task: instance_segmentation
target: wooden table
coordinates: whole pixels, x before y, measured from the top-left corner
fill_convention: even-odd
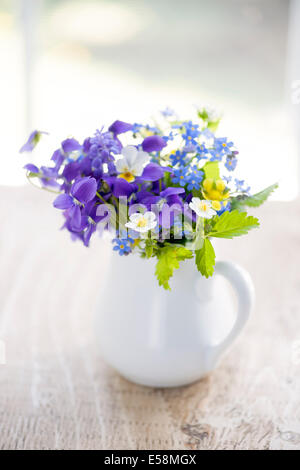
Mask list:
[[[6,365],[0,365],[0,449],[300,449],[300,207],[299,203],[270,203],[258,212],[262,219],[261,229],[234,241],[224,240],[218,244],[218,257],[237,261],[249,270],[255,283],[257,295],[256,308],[246,329],[215,372],[206,379],[185,388],[152,390],[129,383],[104,364],[98,355],[93,328],[93,318],[98,288],[106,272],[108,253],[97,239],[89,250],[77,243],[71,243],[66,232],[57,230],[61,224],[61,215],[51,207],[52,195],[30,188],[2,188],[0,192],[1,219],[0,242],[1,281],[0,286],[0,337],[6,348]]]

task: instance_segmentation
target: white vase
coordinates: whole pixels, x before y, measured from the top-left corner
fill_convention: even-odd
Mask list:
[[[200,379],[214,369],[221,355],[235,339],[246,323],[253,303],[254,291],[250,276],[245,270],[230,262],[217,262],[214,277],[206,279],[197,271],[193,259],[182,262],[171,280],[171,291],[166,291],[159,286],[154,274],[156,259],[145,260],[136,255],[120,256],[113,251],[107,275],[103,284],[97,314],[97,336],[103,358],[124,377],[138,384],[155,387],[171,387],[185,385]],[[234,288],[237,305],[233,305],[230,289],[230,283]]]

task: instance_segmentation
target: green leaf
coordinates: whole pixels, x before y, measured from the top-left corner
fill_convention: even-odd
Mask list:
[[[169,171],[166,171],[164,175],[164,182],[167,188],[168,187],[171,185],[171,175]]]
[[[218,127],[220,123],[220,119],[219,119],[215,121],[208,121],[207,128],[214,133],[215,133],[218,128]]]
[[[252,196],[239,196],[235,198],[232,199],[231,204],[232,208],[242,210],[244,205],[245,206],[254,207],[258,207],[265,202],[270,195],[274,190],[278,188],[278,184],[276,183],[257,193]]]
[[[169,281],[173,274],[174,270],[179,268],[179,262],[193,257],[193,253],[189,250],[183,247],[179,247],[165,246],[157,252],[158,261],[157,261],[155,273],[159,283],[159,285],[163,286],[166,290],[170,290]]]
[[[197,113],[198,117],[205,121],[208,120],[208,114],[206,110],[204,109],[200,110],[198,110]]]
[[[218,162],[208,162],[203,166],[202,170],[203,169],[205,176],[205,178],[219,179],[220,177],[219,165]]]
[[[215,223],[213,226],[212,231],[208,234],[210,237],[225,238],[231,238],[245,234],[247,234],[250,229],[258,227],[259,225],[258,219],[252,216],[248,216],[246,212],[240,212],[237,210],[233,210],[232,212],[226,211],[220,216],[215,218]]]
[[[215,252],[213,247],[209,239],[205,237],[203,245],[201,249],[195,251],[195,261],[198,269],[201,273],[201,274],[207,278],[212,275],[214,271],[215,261]]]
[[[29,171],[27,175],[28,177],[29,178],[39,177],[41,175],[38,173],[30,172]]]

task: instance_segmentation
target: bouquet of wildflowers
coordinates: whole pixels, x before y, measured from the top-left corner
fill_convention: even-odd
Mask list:
[[[174,270],[179,268],[179,263],[187,259],[194,258],[197,267],[203,276],[208,277],[214,273],[215,255],[212,238],[231,238],[245,234],[251,229],[259,226],[258,218],[246,214],[245,207],[256,207],[264,202],[277,185],[273,185],[254,195],[250,195],[250,189],[244,181],[231,177],[238,163],[238,151],[228,138],[215,136],[220,119],[212,109],[201,108],[193,121],[180,120],[174,112],[168,109],[161,113],[159,119],[151,124],[131,124],[117,120],[106,130],[97,130],[92,137],[88,137],[81,143],[73,138],[66,138],[51,157],[52,165],[39,167],[30,163],[25,166],[29,180],[39,180],[39,187],[58,193],[53,203],[54,207],[62,211],[64,219],[63,228],[69,231],[73,240],[81,240],[85,246],[89,246],[92,235],[107,230],[113,233],[113,249],[123,257],[135,253],[145,258],[157,257],[156,274],[159,284],[167,289]],[[20,151],[32,151],[44,132],[34,131]]]

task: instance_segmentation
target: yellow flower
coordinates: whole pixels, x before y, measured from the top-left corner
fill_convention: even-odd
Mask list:
[[[203,181],[203,194],[205,198],[205,199],[218,202],[228,198],[229,196],[229,191],[226,187],[226,185],[222,179],[219,179],[215,180],[211,178],[208,178]],[[217,207],[220,204],[216,204]],[[220,209],[215,209],[218,210]]]
[[[225,190],[226,186],[223,180],[219,179],[216,182],[216,189],[221,192],[223,192]]]
[[[212,203],[212,208],[217,211],[219,211],[221,208],[221,203],[219,201],[215,200],[211,201]]]
[[[203,182],[203,189],[208,192],[209,191],[212,189],[214,181],[212,178],[206,178]]]

